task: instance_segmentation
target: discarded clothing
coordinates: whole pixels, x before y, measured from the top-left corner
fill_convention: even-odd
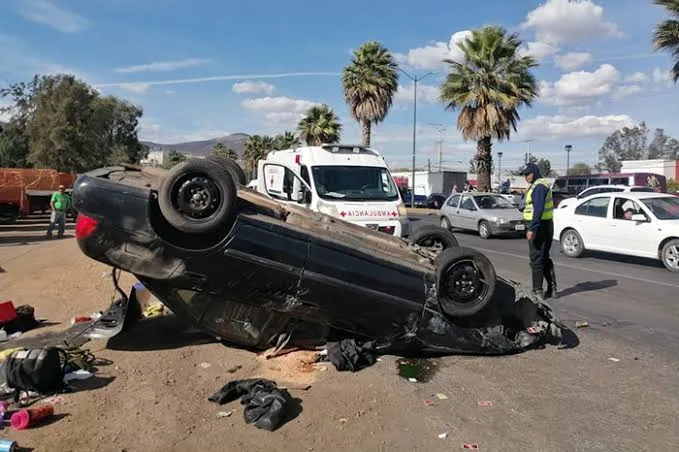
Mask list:
[[[15,389],[17,390],[32,391],[42,394],[51,394],[62,391],[64,387],[64,372],[63,363],[65,353],[57,347],[48,347],[15,351],[0,363],[0,386],[7,390]]]
[[[338,371],[350,371],[354,372],[373,365],[376,361],[374,346],[374,342],[366,342],[362,344],[358,344],[354,339],[346,339],[339,342],[328,343],[327,348],[327,359],[335,366]]]
[[[244,413],[244,419],[247,424],[253,423],[258,428],[270,431],[274,431],[289,419],[293,400],[287,390],[278,388],[274,381],[263,379],[246,379],[231,381],[221,388],[218,392],[211,396],[208,400],[222,405],[241,397],[241,404],[245,406]]]

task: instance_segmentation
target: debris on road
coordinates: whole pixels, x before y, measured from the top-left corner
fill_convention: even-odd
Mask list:
[[[479,450],[479,445],[476,443],[464,443],[463,445],[463,449],[470,450]]]
[[[425,404],[428,406],[434,406],[434,404],[432,400],[425,400]]]
[[[33,408],[31,408],[18,410],[11,415],[10,422],[13,429],[18,430],[22,430],[34,426],[43,420],[54,415],[54,406],[50,404],[42,404]]]
[[[201,362],[199,366],[204,369],[206,369],[212,366],[211,365],[210,363],[203,362],[202,364]]]
[[[622,361],[618,358],[611,357],[607,359],[610,361],[614,362],[618,362]]]
[[[86,380],[93,377],[94,373],[84,370],[80,369],[73,372],[68,373],[64,375],[64,383],[67,384],[71,381],[76,380]]]
[[[221,411],[216,414],[217,419],[218,418],[221,418],[228,417],[232,415],[233,411],[227,411],[229,412],[223,411]]]
[[[448,399],[448,396],[445,394],[441,393],[437,393],[436,395],[440,400],[444,400]]]
[[[491,401],[479,401],[478,404],[478,406],[483,407],[491,407],[493,406],[493,402]]]
[[[448,433],[442,433],[438,435],[438,438],[441,439],[446,439],[448,435]]]
[[[234,373],[243,367],[241,366],[243,365],[236,365],[228,369],[227,370],[228,373]]]
[[[578,328],[584,328],[589,326],[588,322],[585,320],[579,320],[575,322],[575,327]]]
[[[255,427],[269,431],[273,431],[288,420],[292,412],[293,399],[286,389],[278,388],[276,382],[263,379],[244,379],[229,382],[213,395],[208,398],[209,401],[222,405],[241,397],[241,404],[245,406],[244,413],[244,419],[247,424],[254,423]]]
[[[414,383],[418,382],[418,380],[414,378],[408,378],[409,382],[413,382]]]
[[[338,342],[328,342],[326,350],[326,354],[320,353],[315,362],[330,361],[338,371],[350,371],[354,372],[370,366],[376,362],[374,342],[357,343],[354,339],[346,339]]]

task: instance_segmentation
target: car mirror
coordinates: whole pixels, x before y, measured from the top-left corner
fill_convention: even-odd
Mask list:
[[[632,214],[631,220],[637,222],[647,222],[650,220],[643,214],[634,214],[633,216]]]

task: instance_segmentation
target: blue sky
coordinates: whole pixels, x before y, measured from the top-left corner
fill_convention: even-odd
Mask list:
[[[437,160],[437,124],[445,125],[443,151],[444,166],[466,166],[475,145],[463,142],[455,127],[457,113],[447,112],[437,100],[437,89],[446,71],[440,59],[459,55],[451,41],[464,38],[466,31],[487,24],[500,24],[520,34],[530,52],[542,63],[534,72],[541,84],[541,97],[532,109],[522,110],[519,131],[509,142],[495,145],[494,151],[503,151],[503,168],[520,166],[529,139],[533,155],[550,158],[555,169],[565,169],[564,144],[572,144],[571,161],[595,162],[602,139],[616,128],[642,121],[678,137],[679,87],[668,82],[669,55],[652,51],[650,38],[654,25],[665,17],[664,11],[649,0],[512,0],[392,1],[348,0],[321,4],[307,0],[230,2],[211,0],[3,0],[0,4],[0,84],[29,79],[36,72],[70,72],[105,92],[125,97],[145,108],[141,137],[164,143],[215,137],[236,132],[272,134],[293,128],[303,111],[314,103],[329,103],[344,123],[343,142],[359,142],[359,133],[343,102],[339,74],[350,58],[350,51],[366,40],[377,39],[395,53],[404,70],[416,75],[437,72],[424,80],[418,92],[418,165]],[[402,75],[396,104],[386,121],[375,129],[373,144],[385,153],[393,166],[409,166],[412,143],[412,82]]]

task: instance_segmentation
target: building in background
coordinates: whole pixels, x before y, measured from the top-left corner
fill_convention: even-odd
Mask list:
[[[141,164],[148,165],[163,165],[167,157],[167,151],[162,148],[158,147],[159,148],[151,148],[148,155],[146,159],[141,160]]]
[[[679,160],[653,159],[655,160],[630,160],[622,161],[621,173],[653,173],[663,175],[667,179],[679,180]]]

